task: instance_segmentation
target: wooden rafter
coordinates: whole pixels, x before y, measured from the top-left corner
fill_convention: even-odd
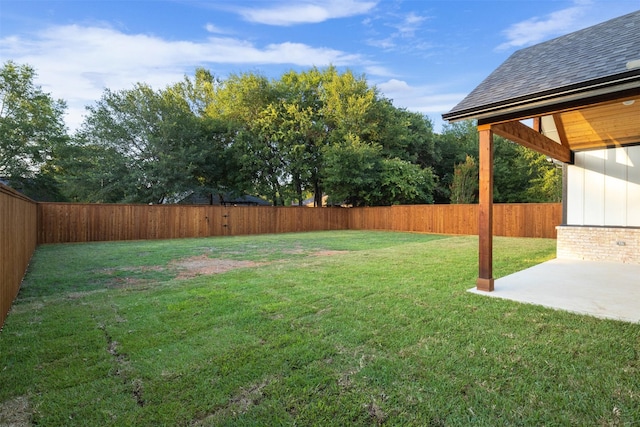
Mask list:
[[[552,115],[561,145],[565,147],[569,148],[569,145],[565,128],[561,118],[560,114],[556,113]]]
[[[572,159],[571,150],[567,147],[557,143],[549,138],[537,132],[525,125],[517,121],[513,121],[490,125],[492,131],[497,134],[505,138],[565,163],[572,163]]]

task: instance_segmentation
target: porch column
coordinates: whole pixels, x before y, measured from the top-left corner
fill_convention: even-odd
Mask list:
[[[478,126],[479,136],[479,215],[478,222],[479,244],[479,276],[477,280],[477,289],[483,291],[494,291],[494,279],[492,275],[492,265],[493,255],[492,251],[493,237],[493,133],[490,125],[482,125]]]

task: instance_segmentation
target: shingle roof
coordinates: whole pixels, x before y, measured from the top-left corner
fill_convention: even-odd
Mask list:
[[[605,81],[619,75],[632,74],[640,74],[640,68],[635,68],[630,71],[626,64],[640,59],[640,10],[632,13],[515,52],[464,99],[449,112],[442,116],[447,119],[473,118],[473,113],[493,105],[497,106],[521,99],[560,92],[567,89],[588,85],[596,81]]]

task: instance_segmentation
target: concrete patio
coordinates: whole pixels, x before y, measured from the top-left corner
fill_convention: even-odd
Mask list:
[[[473,289],[469,291],[481,295],[540,305],[547,307],[604,318],[640,323],[640,265],[605,262],[600,262],[565,259],[555,259],[495,280],[495,292],[484,292]]]

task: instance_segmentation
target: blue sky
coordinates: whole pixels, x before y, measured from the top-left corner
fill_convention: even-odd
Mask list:
[[[81,123],[86,106],[99,99],[105,88],[116,90],[132,88],[136,82],[145,82],[158,89],[179,81],[198,67],[205,67],[222,79],[232,73],[253,71],[274,79],[287,71],[334,65],[363,75],[397,106],[427,114],[440,132],[442,121],[440,115],[450,109],[516,50],[640,9],[640,0],[501,0],[437,1],[405,0],[307,0],[258,1],[148,0],[72,1],[0,0],[0,60],[32,65],[38,73],[37,83],[55,98],[64,99],[68,104],[67,124],[72,131]]]

